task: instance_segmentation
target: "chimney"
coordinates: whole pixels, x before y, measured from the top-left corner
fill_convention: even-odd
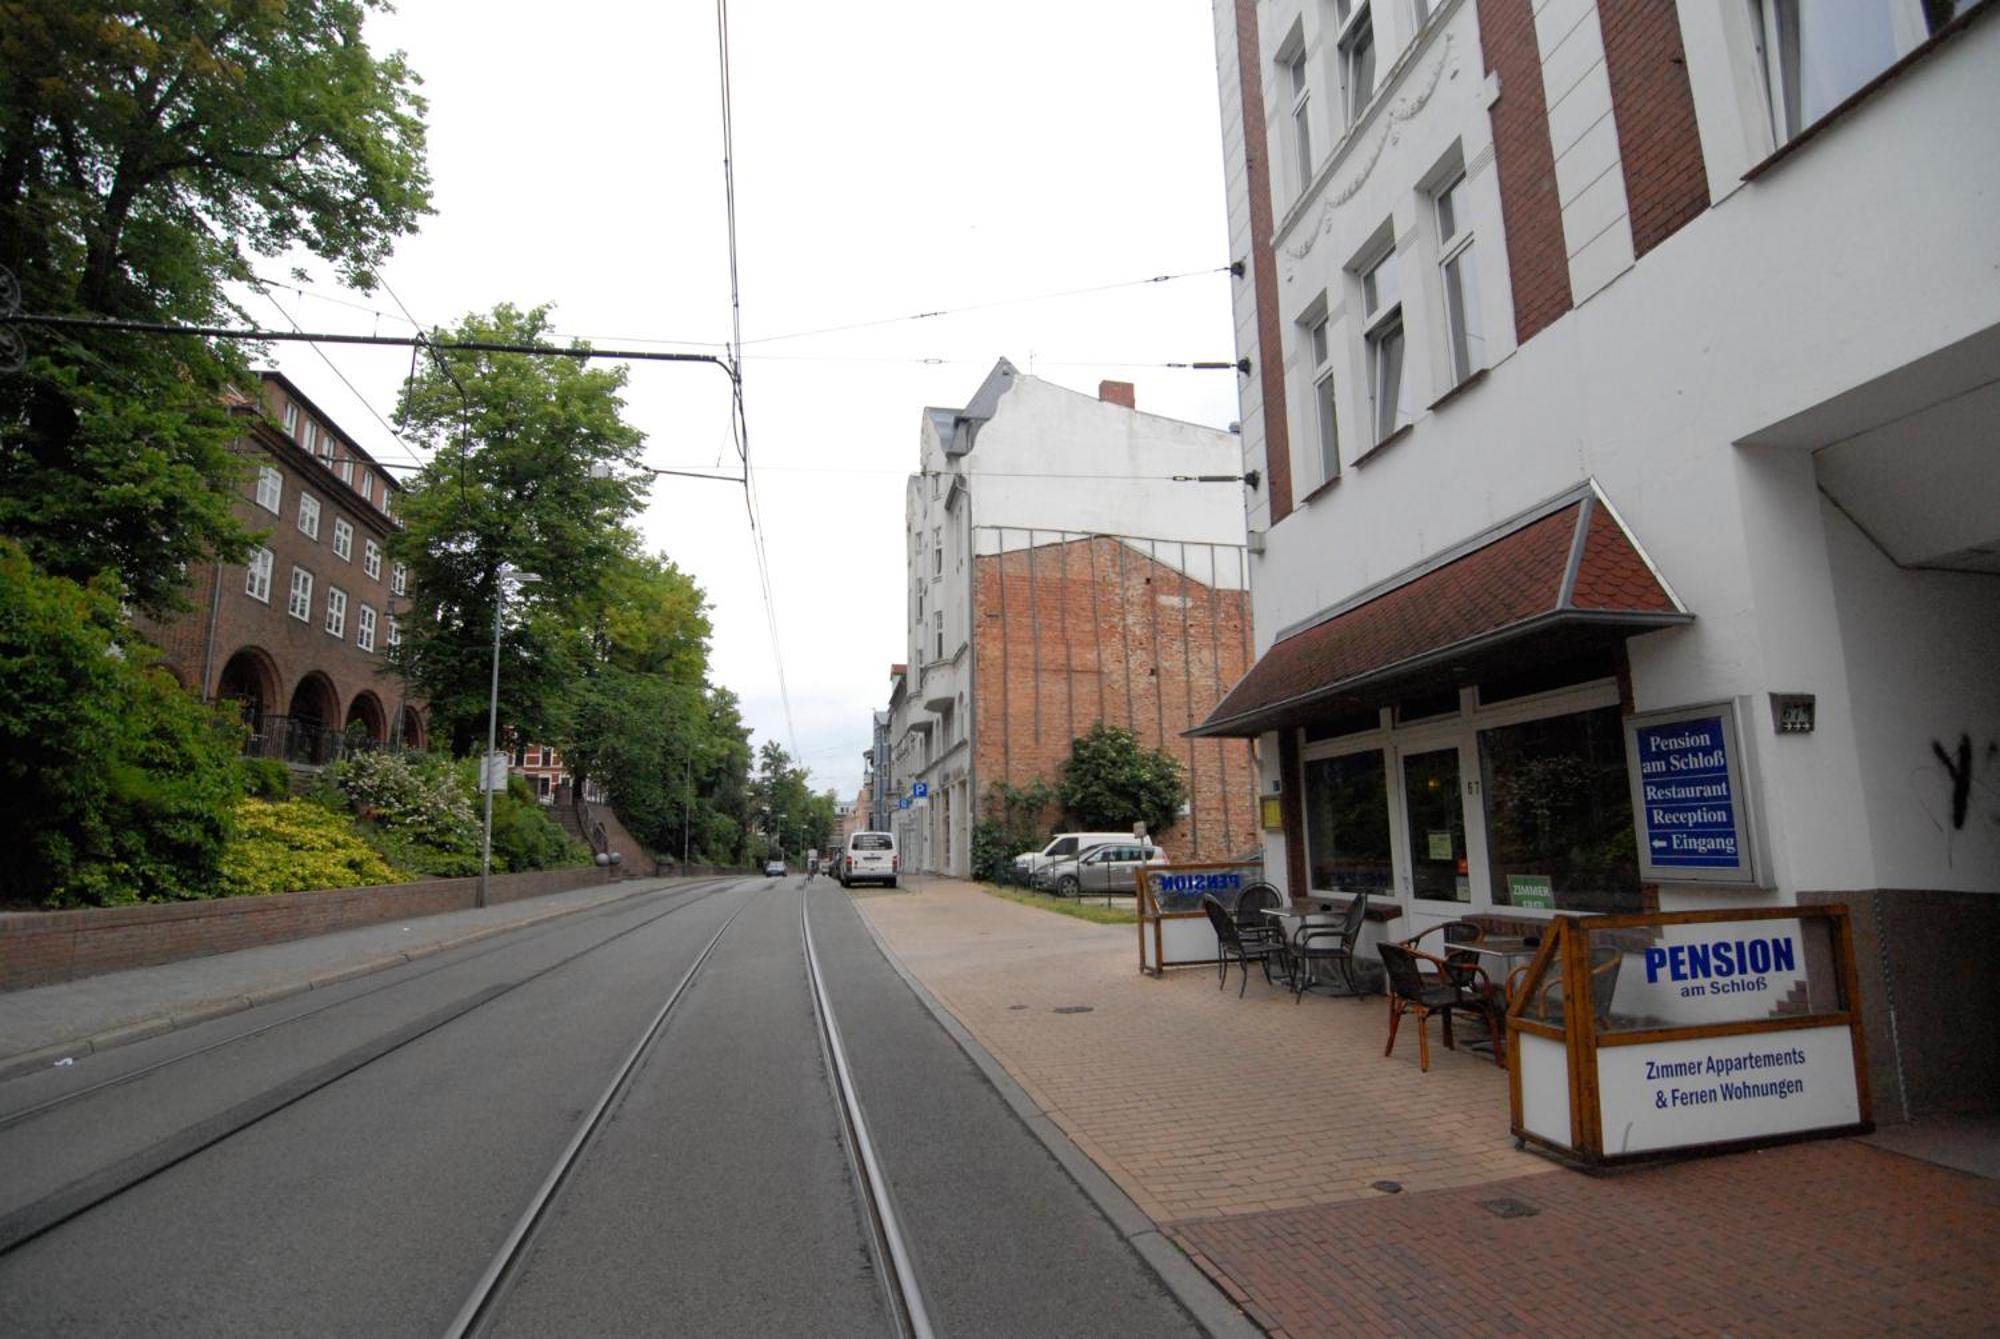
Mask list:
[[[1119,405],[1129,409],[1136,409],[1134,383],[1120,381],[1102,380],[1099,386],[1098,394],[1101,401]]]

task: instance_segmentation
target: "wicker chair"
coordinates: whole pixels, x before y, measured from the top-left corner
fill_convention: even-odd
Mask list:
[[[1243,980],[1239,987],[1239,999],[1247,987],[1249,961],[1261,963],[1268,984],[1272,983],[1270,963],[1273,958],[1283,959],[1286,950],[1282,938],[1246,938],[1218,899],[1210,894],[1203,897],[1202,905],[1218,941],[1218,960],[1219,990],[1225,986],[1229,964],[1233,961],[1242,967]]]
[[[1485,928],[1468,920],[1454,920],[1434,925],[1416,935],[1400,942],[1406,947],[1425,952],[1422,941],[1433,934],[1439,935],[1445,947],[1440,955],[1452,968],[1452,978],[1455,984],[1471,985],[1473,971],[1480,968],[1479,956],[1461,949],[1455,950],[1450,946],[1481,942],[1485,936]]]
[[[1484,1018],[1494,1050],[1496,1064],[1504,1068],[1502,1006],[1480,967],[1470,968],[1476,979],[1469,985],[1459,985],[1454,978],[1457,967],[1444,959],[1399,945],[1386,943],[1378,946],[1390,988],[1389,1034],[1384,1057],[1392,1054],[1401,1017],[1408,1012],[1418,1016],[1420,1071],[1428,1071],[1427,1019],[1434,1014],[1444,1014],[1442,1036],[1447,1049],[1456,1049],[1451,1026],[1453,1011],[1474,1012]]]

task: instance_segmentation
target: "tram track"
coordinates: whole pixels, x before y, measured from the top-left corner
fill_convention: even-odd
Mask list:
[[[0,1258],[129,1192],[200,1153],[221,1144],[277,1114],[481,1008],[549,976],[636,933],[725,892],[733,881],[721,881],[719,885],[567,955],[518,979],[487,986],[334,1057],[221,1112],[197,1122],[35,1200],[0,1216]],[[116,1085],[121,1080],[109,1080],[17,1115],[42,1114],[93,1091]],[[165,1066],[252,1036],[247,1032],[136,1072],[155,1073]],[[353,996],[324,1007],[352,1002]]]
[[[34,1104],[0,1114],[0,1132],[82,1100],[188,1062],[386,992],[401,989],[440,972],[457,969],[503,952],[509,952],[589,923],[630,912],[633,908],[622,901],[570,916],[563,916],[530,928],[518,936],[498,936],[498,942],[460,954],[437,955],[439,960],[382,982],[306,1009],[64,1092]],[[686,898],[638,925],[622,932],[620,936],[713,897],[740,880],[715,879],[668,891],[667,897],[699,891],[700,896]],[[600,942],[609,944],[619,935]]]

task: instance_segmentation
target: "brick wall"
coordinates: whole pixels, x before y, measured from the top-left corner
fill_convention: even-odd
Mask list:
[[[1518,339],[1523,345],[1573,306],[1568,261],[1535,25],[1530,0],[1478,0],[1478,17],[1486,69],[1499,76],[1500,95],[1490,111]]]
[[[479,880],[475,877],[381,886],[180,903],[53,912],[0,914],[0,991],[22,989],[106,973],[283,942],[386,921],[472,908]],[[489,903],[497,904],[545,895],[605,881],[605,871],[592,867],[498,875],[491,879]]]
[[[979,557],[975,562],[973,623],[979,691],[975,761],[979,786],[1055,780],[1075,738],[1099,720],[1133,731],[1147,748],[1163,748],[1182,765],[1192,807],[1190,813],[1159,839],[1176,859],[1215,859],[1256,846],[1258,834],[1249,748],[1246,740],[1185,740],[1179,733],[1199,721],[1246,670],[1250,651],[1247,596],[1194,580],[1123,541],[1098,537]],[[1160,552],[1177,551],[1178,545],[1161,542]]]
[[[1699,215],[1711,203],[1675,4],[1670,0],[1599,0],[1598,6],[1626,189],[1635,257],[1641,256]]]

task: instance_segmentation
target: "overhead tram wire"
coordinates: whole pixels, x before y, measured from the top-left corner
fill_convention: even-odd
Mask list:
[[[393,466],[378,460],[376,464],[385,468],[422,470],[425,463],[396,428],[391,425],[322,348],[316,342],[311,348],[370,415],[391,437],[412,463],[406,466],[399,463]],[[300,329],[298,322],[268,290],[262,294],[297,333]]]

